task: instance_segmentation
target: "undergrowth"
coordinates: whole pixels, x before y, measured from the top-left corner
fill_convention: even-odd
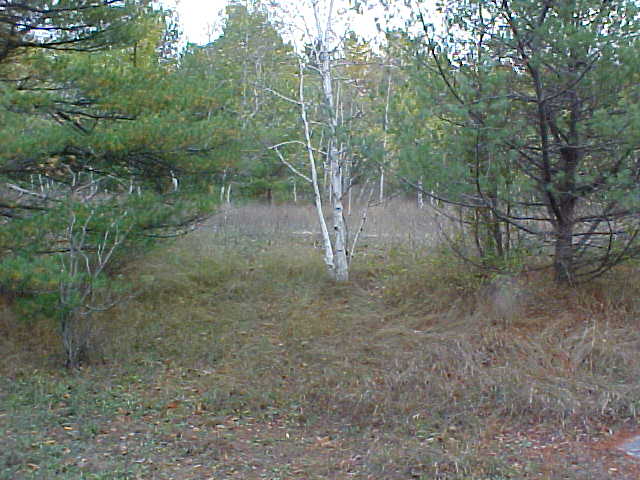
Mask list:
[[[213,466],[242,459],[221,453],[207,463],[207,451],[227,452],[227,443],[184,446],[185,436],[176,431],[198,427],[198,435],[218,431],[222,418],[284,425],[309,437],[340,439],[358,461],[351,467],[351,478],[428,479],[591,478],[566,466],[547,476],[543,460],[515,460],[510,454],[496,454],[496,438],[507,429],[527,428],[533,425],[569,436],[578,431],[591,434],[635,424],[640,401],[639,277],[634,264],[621,267],[586,287],[558,288],[543,272],[496,277],[471,271],[445,249],[426,244],[366,241],[355,259],[351,283],[336,286],[327,279],[321,257],[312,239],[287,236],[282,220],[279,234],[243,236],[206,228],[142,258],[125,273],[139,289],[131,300],[100,316],[100,356],[78,372],[61,372],[57,367],[56,334],[47,321],[23,323],[4,308],[1,329],[0,425],[7,433],[0,442],[0,478],[204,478],[201,473],[171,477],[193,455],[212,478],[227,478]],[[313,470],[309,463],[306,475],[290,473],[281,478],[345,478],[331,469]],[[177,445],[184,454],[170,457]],[[125,442],[129,454],[117,454]]]

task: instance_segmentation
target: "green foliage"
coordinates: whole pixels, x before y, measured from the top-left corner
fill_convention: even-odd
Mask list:
[[[263,10],[257,5],[249,6],[233,2],[227,9],[223,34],[213,42],[205,46],[191,46],[183,59],[183,64],[193,77],[198,79],[209,91],[213,89],[221,94],[222,101],[205,107],[206,115],[224,110],[227,128],[233,131],[234,143],[221,160],[221,169],[216,178],[221,183],[234,182],[242,193],[252,197],[270,194],[288,181],[290,174],[269,147],[291,136],[297,127],[297,110],[295,106],[284,101],[266,90],[272,89],[290,97],[295,97],[296,80],[293,74],[298,66],[292,47],[286,44]]]
[[[631,239],[635,228],[625,227],[626,240],[615,239],[615,222],[631,220],[637,213],[636,203],[639,173],[632,151],[636,150],[638,114],[636,103],[640,63],[630,57],[637,49],[637,2],[602,2],[579,1],[552,5],[523,1],[486,5],[473,1],[448,2],[443,16],[448,28],[441,33],[424,24],[425,36],[412,41],[414,58],[407,70],[412,79],[398,105],[397,131],[402,144],[401,155],[405,175],[415,180],[422,178],[426,189],[433,189],[442,197],[473,210],[467,219],[481,255],[507,254],[510,228],[520,229],[524,236],[543,236],[551,230],[556,238],[554,264],[558,281],[573,281],[599,274],[622,259],[640,251]]]
[[[86,16],[75,17],[68,9],[64,17],[56,16],[41,21],[60,30],[58,40],[66,48],[52,49],[52,45],[31,45],[0,59],[0,119],[6,127],[0,131],[0,214],[5,220],[0,236],[0,284],[3,290],[20,296],[20,311],[26,316],[57,311],[61,319],[63,336],[69,319],[88,321],[94,310],[115,304],[125,288],[117,279],[117,270],[163,237],[183,233],[215,208],[208,189],[221,153],[235,134],[223,111],[212,111],[211,107],[227,101],[209,85],[198,81],[190,71],[160,57],[160,48],[166,40],[165,14],[146,8],[146,2],[130,2],[125,9],[89,7]],[[65,34],[69,22],[97,22],[103,29],[74,40],[72,49]],[[110,16],[117,12],[121,13],[122,29]],[[118,41],[108,36],[120,34]]]

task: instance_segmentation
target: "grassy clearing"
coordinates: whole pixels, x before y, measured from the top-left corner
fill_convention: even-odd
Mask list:
[[[638,275],[634,266],[623,267],[589,287],[560,291],[542,274],[487,278],[476,275],[434,245],[434,226],[406,206],[404,215],[417,218],[406,232],[394,226],[398,216],[388,211],[371,212],[376,234],[363,240],[350,284],[339,287],[328,282],[313,236],[296,234],[313,228],[309,209],[253,207],[226,212],[200,231],[142,259],[126,273],[138,285],[139,295],[99,319],[96,361],[75,373],[62,372],[55,333],[46,319],[20,323],[5,308],[0,325],[0,372],[0,427],[5,433],[0,442],[0,478],[128,479],[133,478],[354,479],[558,479],[638,478],[631,460],[596,448],[598,441],[618,431],[634,429],[640,400],[640,347]],[[395,235],[383,237],[385,221]]]

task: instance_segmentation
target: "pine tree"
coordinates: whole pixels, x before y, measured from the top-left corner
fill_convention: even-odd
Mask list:
[[[161,48],[166,29],[165,16],[140,3],[119,7],[108,1],[98,4],[58,2],[52,8],[58,17],[29,18],[30,26],[38,21],[46,27],[57,21],[49,39],[39,35],[35,44],[24,34],[20,43],[0,64],[1,79],[0,120],[5,127],[0,131],[0,214],[4,220],[0,236],[0,286],[27,298],[34,308],[44,307],[58,315],[68,366],[76,366],[89,349],[92,313],[121,301],[120,288],[110,273],[160,238],[184,232],[212,208],[207,182],[215,168],[215,151],[223,148],[229,134],[223,112],[209,115],[205,109],[215,102],[224,103],[216,94],[193,79],[189,71],[163,60]],[[69,27],[75,25],[101,25],[98,31]],[[111,37],[121,33],[120,24],[130,37]]]
[[[276,89],[291,95],[295,87],[295,75],[296,61],[291,46],[286,44],[260,5],[253,2],[234,2],[226,9],[226,17],[222,35],[210,44],[202,47],[192,47],[187,60],[194,72],[199,70],[202,80],[213,89],[221,89],[228,102],[221,107],[229,114],[229,119],[237,133],[238,141],[234,155],[227,155],[219,180],[223,185],[235,182],[235,188],[247,197],[264,197],[269,201],[273,201],[274,191],[283,193],[290,183],[290,176],[275,154],[267,148],[296,128],[295,109],[275,97],[267,90]]]
[[[418,57],[434,75],[424,75],[430,81],[423,89],[432,89],[430,112],[448,123],[448,131],[456,133],[457,143],[448,134],[441,137],[440,151],[449,154],[444,168],[465,179],[453,201],[475,208],[486,209],[499,222],[542,240],[551,239],[554,272],[557,282],[568,283],[589,279],[638,253],[637,238],[638,189],[637,136],[638,111],[635,107],[640,63],[636,61],[638,21],[638,7],[635,1],[599,2],[584,0],[557,3],[516,0],[500,2],[461,1],[448,3],[445,13],[449,28],[440,36],[423,21],[426,37],[417,47]]]

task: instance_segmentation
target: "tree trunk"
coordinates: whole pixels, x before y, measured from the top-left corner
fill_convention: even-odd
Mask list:
[[[561,193],[557,196],[558,200],[557,214],[555,224],[555,231],[556,237],[555,241],[554,264],[555,279],[559,283],[570,284],[574,282],[574,258],[573,235],[575,224],[575,217],[576,197],[574,193],[576,186],[576,169],[580,155],[578,150],[574,147],[564,147],[561,151],[562,162],[560,164],[564,175],[558,188]]]
[[[379,201],[381,205],[384,201],[385,173],[386,156],[387,152],[388,135],[389,113],[392,84],[392,79],[391,72],[389,69],[388,76],[386,98],[384,115],[383,120],[383,130],[384,134],[383,139],[383,156],[382,163],[380,167],[379,192]]]
[[[332,194],[332,204],[334,236],[334,279],[338,282],[346,282],[349,278],[349,271],[347,245],[347,232],[342,199],[343,194],[342,187],[342,166],[334,146],[332,145],[329,151],[331,166]]]
[[[69,369],[75,369],[79,367],[82,362],[88,361],[91,353],[90,344],[92,334],[91,327],[91,320],[89,316],[83,316],[75,311],[62,313],[61,332],[63,344],[65,352],[65,367]]]
[[[311,173],[311,182],[314,193],[314,201],[321,231],[324,254],[324,262],[332,277],[335,270],[333,246],[331,240],[324,216],[322,201],[322,197],[319,183],[309,122],[307,116],[307,112],[304,93],[304,65],[300,62],[300,67],[299,100],[298,104],[300,108],[301,119],[304,127],[305,142]],[[324,172],[326,176],[326,168]]]
[[[554,270],[556,282],[564,284],[571,284],[573,281],[573,256],[572,235],[573,231],[572,224],[568,223],[559,224],[556,228],[556,233],[554,259]]]
[[[335,281],[340,282],[346,282],[349,278],[349,267],[347,246],[348,240],[346,224],[344,216],[343,197],[343,160],[339,157],[338,146],[338,120],[335,105],[331,61],[327,40],[327,36],[331,26],[331,7],[330,9],[326,29],[322,29],[318,20],[318,11],[315,12],[316,16],[319,36],[318,55],[319,72],[321,77],[325,119],[328,126],[327,151],[327,162],[329,166],[330,186],[330,195],[332,211],[334,250],[334,266],[332,274]]]
[[[349,271],[347,245],[348,242],[346,224],[344,217],[343,196],[343,166],[336,147],[337,135],[337,122],[334,112],[331,71],[328,52],[323,48],[322,55],[323,59],[321,71],[324,99],[327,110],[327,114],[331,129],[327,152],[330,182],[330,195],[332,211],[334,250],[334,268],[332,273],[335,281],[340,282],[346,282],[349,278]]]

